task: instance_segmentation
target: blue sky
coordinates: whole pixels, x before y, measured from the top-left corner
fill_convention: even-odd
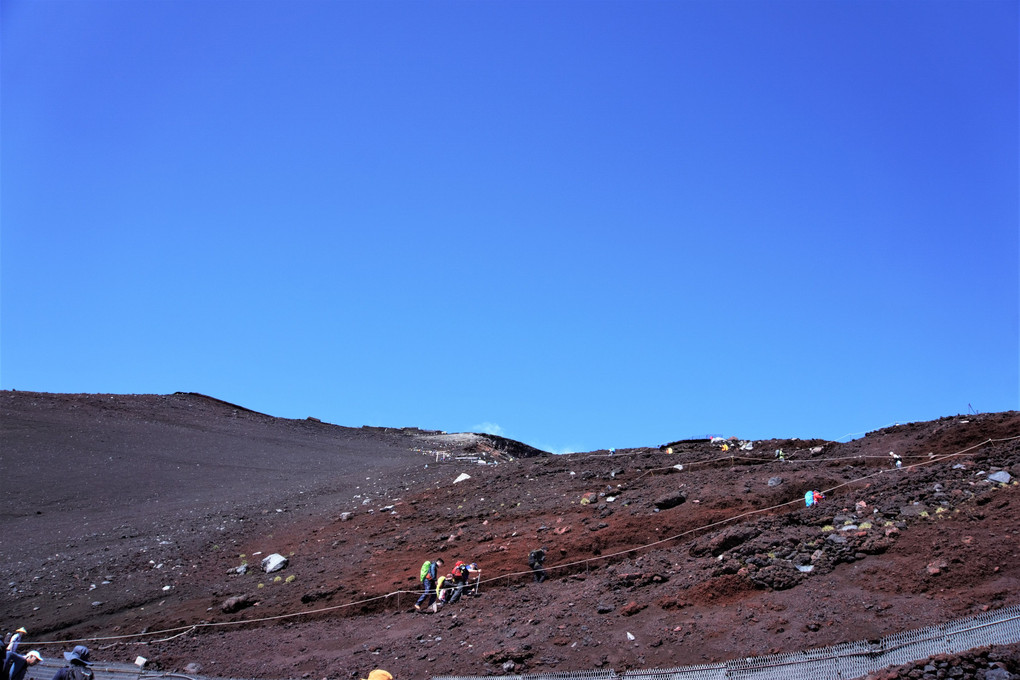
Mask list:
[[[200,392],[277,416],[333,422],[497,433],[554,451],[654,445],[693,435],[838,438],[899,422],[1019,408],[1018,1],[457,1],[3,0],[0,107],[0,388],[54,392],[151,393]]]

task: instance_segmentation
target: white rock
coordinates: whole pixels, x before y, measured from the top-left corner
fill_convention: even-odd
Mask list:
[[[288,563],[287,558],[279,554],[275,553],[268,556],[261,561],[261,567],[265,573],[271,573],[282,569],[286,567]]]

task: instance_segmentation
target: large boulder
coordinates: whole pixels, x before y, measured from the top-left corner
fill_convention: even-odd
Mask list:
[[[677,491],[659,497],[654,502],[654,507],[660,510],[664,510],[673,508],[683,504],[687,500],[686,496],[683,492]]]
[[[234,613],[248,607],[253,605],[256,602],[248,595],[242,595],[229,598],[221,605],[222,611],[226,613]]]

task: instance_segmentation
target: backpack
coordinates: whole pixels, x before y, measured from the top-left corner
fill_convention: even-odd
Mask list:
[[[529,565],[541,564],[543,560],[544,556],[544,552],[540,550],[533,550],[529,555]]]
[[[420,572],[420,581],[423,583],[430,570],[431,566],[431,561],[427,560],[423,563]]]
[[[93,680],[94,676],[93,672],[90,668],[77,665],[76,663],[69,666],[69,673],[66,675],[72,680]]]
[[[467,571],[467,567],[461,564],[453,568],[452,574],[455,579],[459,581],[464,579],[466,575]]]

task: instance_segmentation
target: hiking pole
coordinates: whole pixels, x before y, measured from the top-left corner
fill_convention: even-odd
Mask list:
[[[479,574],[476,578],[476,584],[473,595],[477,596],[479,588],[480,582],[480,572]]]

